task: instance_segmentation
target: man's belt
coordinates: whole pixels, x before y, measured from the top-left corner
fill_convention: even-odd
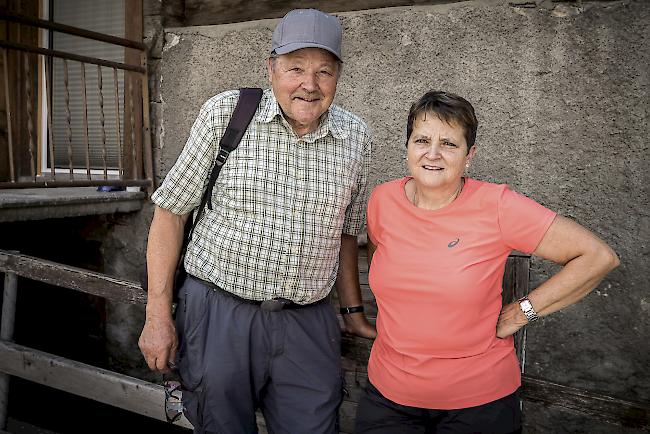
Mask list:
[[[189,277],[219,293],[226,295],[240,302],[259,306],[263,310],[271,312],[280,311],[286,309],[298,309],[313,306],[330,301],[328,296],[324,297],[324,298],[309,304],[298,304],[291,300],[282,297],[278,297],[266,300],[253,300],[244,298],[225,290],[214,283],[189,275]]]

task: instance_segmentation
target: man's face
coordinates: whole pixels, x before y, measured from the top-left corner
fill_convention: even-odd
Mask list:
[[[275,96],[286,118],[298,136],[302,136],[317,129],[321,115],[325,113],[331,105],[335,95],[339,71],[339,65],[335,57],[327,51],[319,48],[306,48],[282,55],[275,59],[269,59],[268,65],[269,79]]]

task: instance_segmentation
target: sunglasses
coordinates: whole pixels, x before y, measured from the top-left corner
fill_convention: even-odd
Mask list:
[[[165,414],[168,422],[173,423],[179,420],[183,413],[182,395],[181,382],[174,380],[163,381],[163,385],[165,393]]]

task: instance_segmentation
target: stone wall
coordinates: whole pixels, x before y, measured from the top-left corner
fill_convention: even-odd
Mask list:
[[[502,182],[590,228],[606,240],[620,255],[622,264],[584,301],[540,321],[528,330],[527,373],[555,382],[638,401],[650,402],[650,350],[650,299],[648,292],[650,226],[648,184],[648,86],[650,3],[638,0],[565,3],[542,2],[536,7],[515,7],[504,1],[489,0],[451,4],[380,9],[342,13],[345,64],[335,102],[363,116],[374,130],[375,143],[371,181],[372,185],[406,174],[404,141],[406,117],[410,103],[430,88],[456,92],[474,103],[480,123],[477,142],[478,155],[469,175],[480,179]],[[227,25],[166,29],[159,72],[161,125],[156,138],[156,173],[160,181],[178,155],[201,104],[215,93],[242,86],[268,86],[265,63],[275,19]],[[527,432],[621,432],[617,428],[597,426],[580,416],[528,403]],[[533,259],[532,287],[548,277],[557,267]]]

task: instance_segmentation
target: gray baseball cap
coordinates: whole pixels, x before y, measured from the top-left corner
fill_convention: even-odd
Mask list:
[[[342,61],[341,49],[342,29],[339,20],[335,17],[315,9],[296,9],[287,13],[278,24],[273,33],[271,51],[281,55],[303,48],[320,48],[329,51]]]

